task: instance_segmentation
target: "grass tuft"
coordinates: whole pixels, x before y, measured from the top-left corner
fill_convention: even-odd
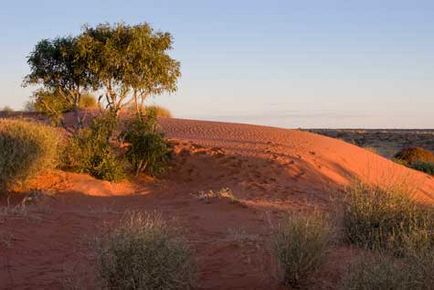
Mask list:
[[[431,249],[434,245],[434,237],[433,233],[434,227],[434,217],[432,208],[425,208],[418,205],[409,195],[404,188],[394,188],[384,189],[359,183],[348,188],[344,204],[343,219],[344,235],[349,242],[363,247],[368,249],[379,250],[386,250],[398,256],[415,249]]]
[[[194,265],[190,249],[171,227],[157,214],[130,212],[123,217],[120,225],[115,229],[98,240],[97,245],[98,269],[105,286],[110,289],[191,289],[194,283]]]
[[[299,287],[306,281],[307,277],[318,269],[324,261],[327,253],[327,248],[331,240],[331,229],[328,223],[323,219],[325,218],[317,213],[309,216],[300,216],[292,215],[286,218],[274,234],[273,243],[274,249],[274,253],[279,264],[283,275],[283,281],[286,286],[295,287]]]

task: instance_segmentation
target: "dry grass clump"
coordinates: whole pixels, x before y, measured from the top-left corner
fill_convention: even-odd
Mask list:
[[[300,287],[307,277],[318,269],[324,261],[327,253],[327,248],[331,240],[331,229],[329,224],[325,221],[324,217],[317,213],[309,216],[304,216],[290,215],[280,225],[274,234],[273,239],[274,253],[283,275],[283,281],[286,286],[295,287]]]
[[[58,163],[61,146],[61,140],[59,137],[59,132],[55,129],[41,124],[18,120],[0,120],[0,189],[7,189],[13,186],[22,184],[27,180],[41,171],[54,168]]]
[[[190,249],[171,227],[157,214],[152,214],[136,212],[129,212],[123,218],[119,226],[98,240],[97,245],[97,257],[99,274],[108,289],[191,289],[194,283],[194,264]]]
[[[349,266],[341,282],[340,288],[347,290],[395,289],[410,290],[416,289],[425,290],[433,289],[434,281],[434,251],[430,251],[419,254],[410,256],[404,259],[398,259],[379,254],[372,256],[364,255]]]
[[[352,186],[347,190],[344,204],[343,215],[343,225],[345,237],[352,243],[369,249],[380,250],[387,250],[396,255],[401,255],[406,252],[413,249],[428,249],[434,247],[434,216],[432,208],[423,208],[414,202],[404,188],[392,188],[384,189],[377,186],[371,186],[359,183]]]

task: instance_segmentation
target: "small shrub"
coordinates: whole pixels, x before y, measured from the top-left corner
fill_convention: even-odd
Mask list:
[[[168,109],[161,106],[155,105],[149,105],[151,106],[146,106],[144,112],[145,115],[154,114],[158,117],[165,118],[172,118],[172,114]]]
[[[156,116],[154,113],[146,116],[138,115],[131,121],[127,124],[127,128],[124,134],[124,139],[128,144],[126,155],[127,159],[133,167],[137,175],[142,172],[146,172],[152,175],[158,174],[164,171],[165,167],[170,156],[170,148],[162,133],[158,132],[157,125]]]
[[[434,281],[434,253],[433,251],[401,259],[395,259],[382,255],[368,256],[364,255],[351,264],[348,269],[341,282],[340,288],[347,290],[367,290],[376,289],[380,290],[384,289],[411,290],[416,289],[425,290],[429,290],[433,289]]]
[[[434,175],[434,162],[416,162],[411,165],[411,168],[427,173],[427,174]]]
[[[79,107],[83,109],[87,109],[96,108],[98,107],[98,103],[96,99],[93,95],[89,94],[85,94],[81,96]]]
[[[409,147],[411,148],[406,148],[398,152],[394,157],[394,158],[402,161],[408,165],[409,166],[410,166],[415,163],[419,162],[428,163],[434,163],[434,155],[431,151],[418,147]]]
[[[371,249],[380,250],[389,250],[395,254],[399,255],[413,248],[429,248],[434,246],[434,236],[432,232],[434,228],[433,210],[429,208],[424,208],[416,204],[403,189],[383,189],[379,187],[366,185],[360,183],[352,186],[347,191],[344,206],[344,212],[343,223],[345,236],[348,241],[357,245]]]
[[[99,179],[111,181],[119,181],[125,177],[124,170],[124,165],[121,159],[116,155],[113,147],[110,142],[117,123],[115,116],[111,115],[110,113],[106,113],[95,118],[92,122],[89,128],[84,128],[77,131],[75,135],[71,136],[63,157],[64,167],[69,170],[77,172],[87,173]]]
[[[43,170],[55,168],[58,163],[61,146],[61,140],[57,131],[53,128],[40,124],[17,120],[0,120],[0,188],[8,188],[11,186],[18,185],[23,183]]]
[[[309,216],[290,216],[280,225],[279,229],[275,232],[273,240],[275,256],[280,265],[283,275],[283,281],[286,286],[299,287],[308,276],[310,274],[317,270],[324,260],[327,253],[327,248],[331,239],[331,231],[329,225],[319,214]]]
[[[194,281],[194,265],[190,249],[174,230],[156,214],[144,214],[137,212],[130,212],[124,216],[120,225],[113,231],[98,240],[97,247],[97,260],[99,273],[106,287],[110,289],[191,289]]]

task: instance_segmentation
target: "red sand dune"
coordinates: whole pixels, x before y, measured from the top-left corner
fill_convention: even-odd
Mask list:
[[[11,289],[58,289],[74,281],[78,287],[93,289],[95,284],[94,256],[88,240],[118,221],[124,210],[159,210],[169,220],[173,218],[183,229],[194,250],[199,268],[199,289],[270,289],[279,287],[275,272],[275,267],[267,249],[271,228],[286,211],[317,208],[331,209],[330,197],[355,178],[386,185],[403,181],[418,188],[414,195],[420,202],[434,204],[434,178],[396,164],[361,148],[335,139],[300,131],[248,125],[173,119],[163,119],[160,125],[175,144],[175,154],[171,168],[165,176],[157,180],[140,178],[115,184],[97,180],[85,175],[57,172],[38,177],[33,186],[54,194],[51,198],[45,198],[35,206],[29,208],[25,216],[0,215],[0,288]],[[313,280],[312,288],[333,289],[343,269],[355,250],[340,246],[333,250],[326,265]],[[228,186],[245,206],[217,200],[207,204],[191,195],[200,191],[216,190]]]

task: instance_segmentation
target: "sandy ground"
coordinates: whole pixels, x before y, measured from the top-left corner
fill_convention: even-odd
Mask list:
[[[85,175],[60,172],[47,173],[34,181],[34,187],[50,195],[19,212],[2,207],[0,214],[0,289],[59,289],[73,287],[80,289],[94,289],[96,285],[92,239],[115,224],[126,210],[158,210],[170,221],[182,228],[195,254],[199,268],[198,279],[200,289],[280,289],[275,264],[269,252],[269,237],[273,228],[285,212],[319,208],[329,212],[335,207],[332,199],[341,189],[355,178],[386,184],[392,184],[403,181],[418,188],[413,194],[422,203],[434,204],[434,178],[401,166],[370,152],[338,140],[305,132],[257,126],[186,120],[166,119],[161,121],[162,127],[174,144],[175,153],[168,173],[157,180],[143,177],[115,184],[97,180]],[[308,287],[314,289],[334,289],[345,266],[358,251],[345,246],[335,246],[329,254],[328,262],[312,277]],[[229,187],[242,204],[219,200],[207,203],[198,199],[194,194]]]

